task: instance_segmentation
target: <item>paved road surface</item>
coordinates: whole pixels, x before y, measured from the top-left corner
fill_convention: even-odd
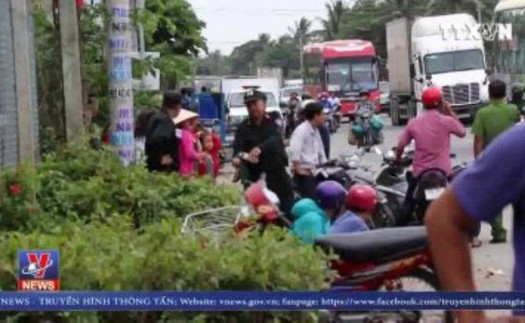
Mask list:
[[[510,290],[513,264],[513,255],[510,243],[494,245],[488,244],[491,238],[490,233],[490,226],[483,224],[480,238],[484,242],[481,247],[473,250],[476,280],[479,289],[489,291],[505,291]],[[349,123],[344,123],[337,133],[332,136],[331,158],[337,157],[341,154],[351,154],[355,147],[350,147],[347,143],[347,134],[349,127]],[[466,138],[461,139],[454,138],[452,144],[452,152],[457,155],[455,161],[460,162],[464,161],[468,162],[472,161],[472,144],[473,138],[468,128]],[[383,118],[386,125],[385,132],[385,142],[381,147],[385,151],[396,145],[397,141],[403,127],[395,127],[391,126],[390,119],[385,116]],[[369,154],[363,160],[363,164],[380,166],[380,157],[373,154]],[[506,228],[511,229],[511,214],[510,210],[506,210],[504,214]],[[487,277],[490,270],[497,271],[502,271],[503,275],[494,275]],[[231,178],[231,174],[228,174],[226,178]],[[511,231],[509,229],[509,241]]]
[[[488,242],[491,240],[490,228],[487,224],[483,224],[480,239],[484,242],[481,247],[473,251],[475,270],[476,282],[480,290],[493,291],[506,291],[510,290],[513,264],[513,253],[510,243],[504,244],[493,245]],[[454,138],[452,144],[452,152],[457,155],[454,162],[468,162],[472,161],[472,146],[473,138],[468,128],[466,137],[462,139],[458,138]],[[355,148],[347,145],[347,138],[348,124],[345,123],[332,138],[332,148],[331,157],[334,158],[342,154],[350,154]],[[385,141],[381,148],[385,151],[396,145],[399,136],[403,128],[391,126],[390,119],[384,115],[383,119],[386,125],[385,132]],[[370,154],[362,161],[368,165],[379,164],[380,157]],[[512,218],[512,214],[510,210],[504,212],[505,225],[507,229],[511,228]],[[493,275],[487,278],[489,270],[501,270],[504,275]],[[509,231],[509,241],[511,232]]]

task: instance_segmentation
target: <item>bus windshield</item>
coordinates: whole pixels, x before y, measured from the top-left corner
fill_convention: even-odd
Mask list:
[[[339,62],[327,63],[325,71],[326,73],[326,86],[328,91],[335,92],[346,92],[350,91],[355,92],[363,89],[370,90],[377,90],[377,68],[375,63],[371,61],[361,61],[351,62],[345,61],[347,62]]]
[[[525,8],[524,8],[506,10],[496,13],[495,19],[497,23],[507,24],[511,24],[512,27],[513,39],[508,41],[494,41],[494,69],[496,73],[509,74],[525,74]]]
[[[476,70],[485,69],[485,65],[482,51],[477,49],[470,50],[451,52],[431,54],[426,55],[424,59],[425,61],[425,72],[428,74],[436,74],[457,71]]]

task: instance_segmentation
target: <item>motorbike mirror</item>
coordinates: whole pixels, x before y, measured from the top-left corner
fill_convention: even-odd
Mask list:
[[[394,152],[391,150],[389,152],[388,150],[386,157],[390,159],[394,158],[395,156]]]

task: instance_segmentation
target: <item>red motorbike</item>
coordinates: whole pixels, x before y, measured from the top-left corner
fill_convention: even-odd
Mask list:
[[[367,291],[435,291],[440,290],[439,280],[433,269],[433,261],[428,245],[425,227],[404,227],[402,228],[387,228],[356,233],[327,235],[317,239],[316,244],[324,249],[330,249],[339,255],[339,259],[331,263],[332,269],[336,271],[338,276],[332,285],[332,290],[344,292]],[[427,318],[438,319],[442,322],[454,322],[451,312],[440,313],[404,311],[398,311],[391,313],[329,313],[328,322],[371,322],[382,321],[396,317],[402,322],[420,322],[423,317]],[[415,289],[408,284],[412,280],[426,285],[426,289]]]

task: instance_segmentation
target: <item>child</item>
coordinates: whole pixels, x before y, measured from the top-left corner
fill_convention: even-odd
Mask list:
[[[199,162],[198,172],[199,176],[203,176],[210,175],[214,180],[217,176],[215,174],[215,164],[212,155],[214,148],[214,144],[212,134],[204,130],[200,135],[200,141],[203,151],[203,158]]]
[[[193,132],[194,126],[194,122],[198,115],[190,111],[182,109],[177,117],[174,121],[180,131],[177,134],[180,140],[179,150],[180,166],[179,172],[182,177],[187,178],[191,177],[194,173],[195,169],[195,163],[203,158],[203,154],[198,152],[195,146],[195,137]]]
[[[215,179],[217,176],[218,178],[221,161],[220,163],[220,154],[222,147],[222,145],[220,137],[216,131],[212,129],[211,134],[212,139],[213,143],[213,148],[210,153],[213,160],[214,166],[214,173]]]
[[[365,231],[369,230],[366,220],[370,219],[377,205],[377,195],[374,188],[363,184],[356,184],[351,187],[348,193],[347,200],[347,211],[340,214],[332,218],[332,224],[329,232],[330,234],[339,233],[347,233]]]

